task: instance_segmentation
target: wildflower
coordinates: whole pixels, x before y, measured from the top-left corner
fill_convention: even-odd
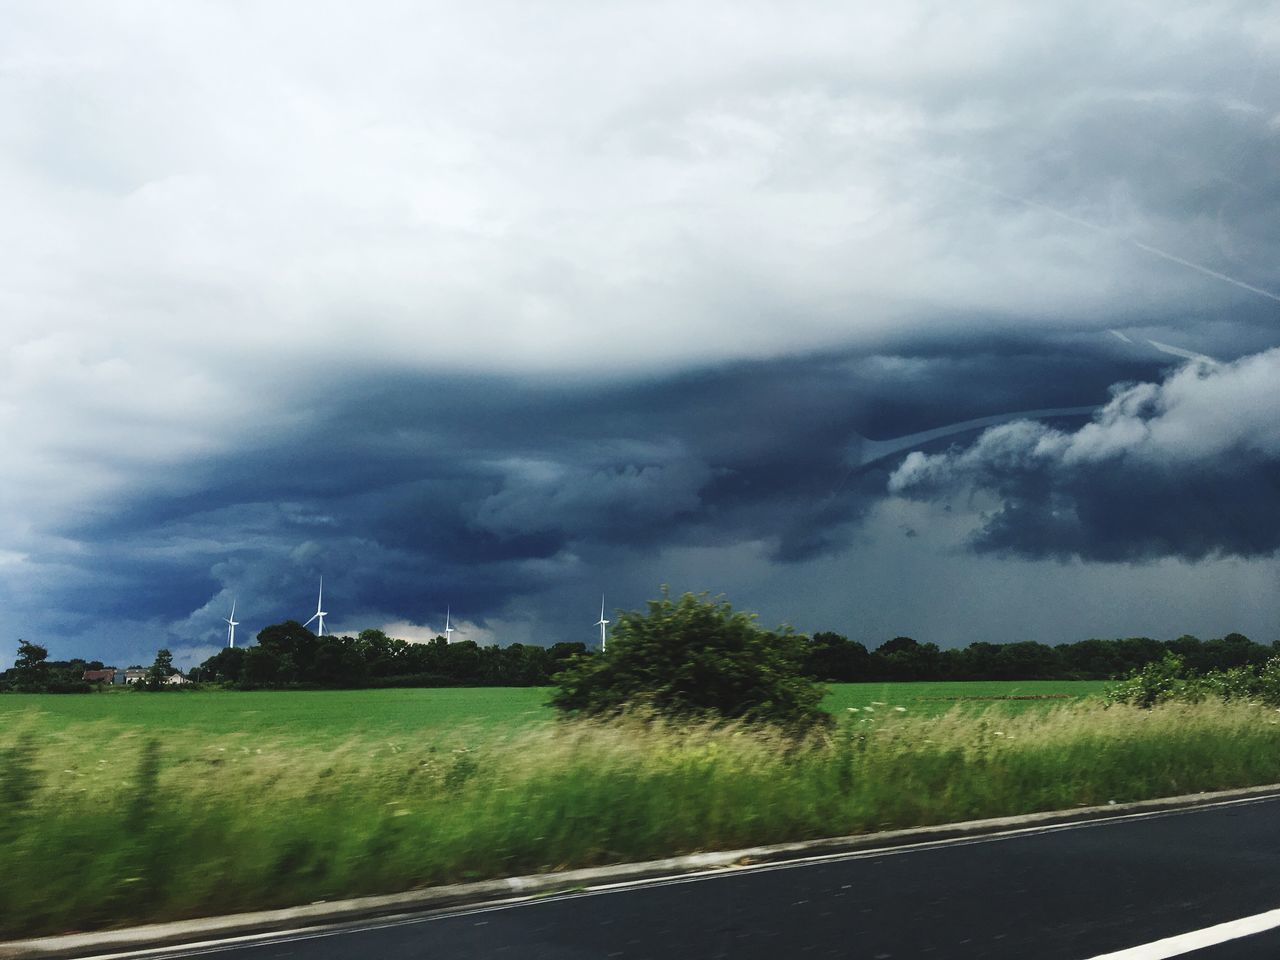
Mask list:
[[[902,706],[895,706],[893,709],[898,712],[906,712],[906,708]]]
[[[864,711],[870,713],[874,712],[873,708],[870,706],[868,706],[863,708]]]

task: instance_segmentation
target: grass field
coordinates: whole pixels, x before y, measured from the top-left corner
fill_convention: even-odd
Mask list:
[[[400,738],[455,727],[504,728],[513,732],[555,717],[547,704],[549,688],[443,688],[328,691],[222,691],[151,694],[115,689],[92,695],[0,695],[0,725],[11,725],[20,714],[30,714],[39,728],[50,731],[81,723],[107,723],[120,730],[141,730],[180,740],[186,735],[252,733],[272,737],[331,739],[363,734]],[[832,684],[825,707],[837,716],[851,707],[901,706],[914,715],[936,716],[958,705],[968,709],[994,708],[1011,713],[1048,708],[1061,700],[987,699],[1024,696],[1081,697],[1100,693],[1106,683],[1090,681],[999,681],[991,682]]]
[[[665,727],[632,719],[613,724],[551,722],[544,689],[442,690],[0,697],[0,938],[310,902],[446,882],[1096,803],[1280,780],[1280,713],[1245,703],[1102,708],[1095,685],[898,684],[838,686],[831,694],[837,729],[800,743],[760,728]],[[946,698],[1060,695],[1069,700],[952,700]]]
[[[902,707],[912,715],[937,716],[957,707],[974,712],[990,710],[1013,715],[1029,711],[1042,712],[1062,703],[1100,695],[1109,684],[1104,681],[965,681],[959,682],[880,683],[831,684],[824,705],[829,712],[838,715],[851,707],[863,710],[870,705],[873,709]]]
[[[89,695],[0,695],[0,724],[12,721],[17,714],[35,714],[41,728],[53,730],[80,723],[107,723],[118,728],[153,732],[166,737],[251,733],[269,737],[330,739],[365,734],[399,738],[452,727],[509,727],[515,729],[554,718],[553,711],[545,705],[550,693],[545,688],[443,688],[317,691],[220,691],[145,693],[124,689]]]

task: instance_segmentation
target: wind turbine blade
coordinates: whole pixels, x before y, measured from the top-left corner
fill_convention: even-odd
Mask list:
[[[321,615],[318,613],[313,615],[310,619],[303,624],[304,627],[309,625]]]

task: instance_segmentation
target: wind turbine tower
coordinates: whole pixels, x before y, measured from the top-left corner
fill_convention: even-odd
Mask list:
[[[303,625],[308,626],[314,621],[318,621],[317,636],[324,637],[324,618],[327,614],[322,608],[323,584],[323,577],[321,577],[316,613]]]
[[[455,632],[455,628],[451,628],[451,608],[447,608],[446,625],[444,632],[447,643],[451,643],[451,636],[452,632]]]
[[[228,624],[228,644],[229,648],[234,648],[235,628],[238,624],[234,619],[236,603],[235,598],[233,598],[233,607],[229,618],[223,618]]]
[[[599,626],[600,630],[600,648],[602,653],[605,652],[607,643],[606,628],[610,621],[604,617],[605,607],[605,597],[602,593],[602,600],[600,618],[595,625]]]

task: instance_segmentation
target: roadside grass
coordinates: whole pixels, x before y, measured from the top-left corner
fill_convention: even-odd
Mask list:
[[[273,907],[464,880],[827,836],[1280,781],[1280,713],[1244,703],[1170,704],[1149,711],[1085,701],[1011,714],[998,705],[978,711],[964,705],[932,717],[886,707],[845,712],[834,731],[797,743],[771,731],[733,725],[677,728],[635,717],[612,723],[476,724],[355,734],[331,743],[296,729],[221,732],[189,727],[163,740],[137,726],[102,720],[51,726],[38,712],[10,717],[0,734],[0,935],[11,937]]]

